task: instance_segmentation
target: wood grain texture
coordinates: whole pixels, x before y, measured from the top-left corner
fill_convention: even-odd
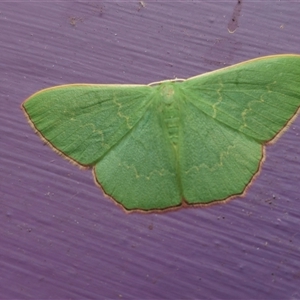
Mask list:
[[[161,214],[126,214],[111,201],[103,196],[100,190],[94,185],[91,172],[80,170],[63,159],[42,143],[29,126],[20,108],[22,101],[37,90],[55,85],[71,83],[146,83],[174,78],[186,78],[259,56],[282,53],[299,53],[300,2],[243,2],[238,22],[239,27],[231,35],[227,28],[237,1],[219,2],[172,2],[144,1],[147,6],[141,8],[138,1],[126,2],[62,2],[0,3],[0,39],[1,43],[0,110],[0,289],[2,299],[108,299],[176,299],[299,299],[300,237],[298,233],[300,220],[300,121],[299,117],[275,145],[267,147],[267,158],[261,173],[245,197],[233,200],[228,203],[207,208],[187,209]]]

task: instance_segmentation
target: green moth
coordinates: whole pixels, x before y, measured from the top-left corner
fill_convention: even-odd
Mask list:
[[[300,55],[286,54],[258,58],[184,80],[180,79],[162,81],[145,85],[129,85],[75,84],[58,86],[39,91],[27,99],[22,105],[24,111],[29,121],[38,134],[55,150],[73,162],[84,167],[93,167],[94,178],[105,193],[127,210],[160,210],[174,207],[199,204],[207,204],[228,199],[234,196],[243,194],[260,170],[265,155],[264,150],[265,145],[276,139],[298,114],[300,103]]]

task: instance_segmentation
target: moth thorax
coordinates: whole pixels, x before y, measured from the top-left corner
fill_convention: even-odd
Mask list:
[[[171,105],[174,101],[174,88],[172,86],[168,85],[164,85],[161,89],[162,100],[164,104],[169,105]]]
[[[173,104],[165,104],[164,106],[163,113],[163,117],[164,121],[168,134],[170,140],[174,146],[176,146],[178,141],[179,124],[180,120],[179,111],[178,106],[176,102],[171,103]]]

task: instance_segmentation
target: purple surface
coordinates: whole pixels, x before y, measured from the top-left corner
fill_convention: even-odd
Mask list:
[[[0,41],[1,45],[0,66],[0,260],[0,287],[1,299],[189,299],[300,299],[300,236],[299,232],[300,214],[300,120],[299,116],[277,143],[267,148],[267,158],[261,173],[244,198],[238,198],[223,205],[216,205],[206,208],[192,208],[160,214],[126,214],[110,200],[104,197],[93,181],[91,172],[80,170],[63,159],[42,143],[29,126],[19,107],[24,99],[40,89],[65,83],[145,83],[178,77],[185,78],[259,56],[281,53],[299,53],[300,2],[243,2],[237,14],[236,1],[220,2],[184,2],[145,1],[146,7],[142,8],[138,1],[100,2],[65,2],[0,3]],[[232,35],[227,31],[232,15],[238,16],[238,27]]]

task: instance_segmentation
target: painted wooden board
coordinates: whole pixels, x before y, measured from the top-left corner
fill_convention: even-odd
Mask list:
[[[267,159],[259,176],[244,198],[238,198],[227,203],[206,208],[190,208],[162,214],[126,214],[110,200],[94,185],[91,172],[81,170],[64,160],[41,142],[28,125],[20,108],[22,101],[37,90],[55,85],[73,83],[145,83],[174,78],[185,78],[260,56],[283,53],[299,53],[300,2],[243,2],[239,6],[236,1],[221,2],[171,2],[143,1],[145,7],[138,1],[120,2],[58,2],[0,3],[1,74],[0,79],[0,246],[1,267],[0,282],[1,297],[7,299],[97,299],[101,298],[124,299],[200,298],[205,299],[294,299],[299,298],[300,237],[298,233],[300,220],[300,116],[275,145],[267,147]]]

